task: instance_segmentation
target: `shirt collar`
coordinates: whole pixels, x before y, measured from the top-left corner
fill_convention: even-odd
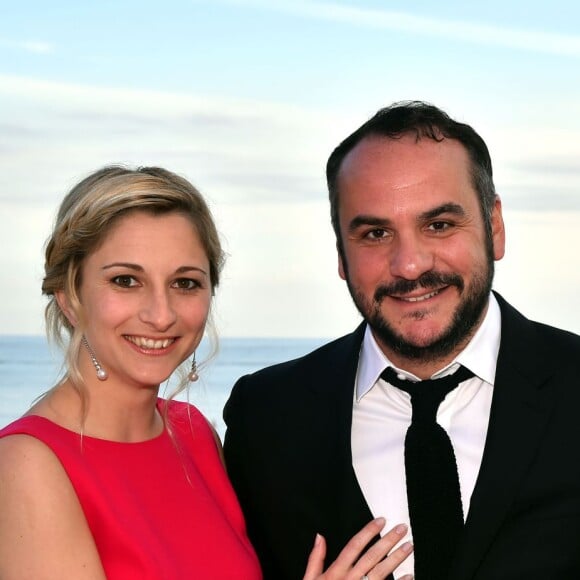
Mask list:
[[[490,294],[487,312],[482,323],[467,346],[458,355],[453,361],[432,375],[433,378],[445,375],[460,364],[468,368],[478,377],[493,387],[500,344],[501,324],[501,315],[498,303],[494,295]],[[367,323],[361,349],[356,381],[356,396],[357,402],[370,391],[386,368],[391,366],[413,380],[419,380],[416,376],[392,364],[379,347]]]

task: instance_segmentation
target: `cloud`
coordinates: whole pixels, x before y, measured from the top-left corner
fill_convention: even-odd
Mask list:
[[[84,112],[102,115],[144,118],[154,117],[169,119],[181,119],[187,116],[194,116],[201,113],[214,123],[223,116],[247,120],[285,118],[289,124],[304,117],[305,111],[298,106],[246,99],[227,98],[208,94],[188,94],[167,91],[108,87],[51,81],[30,77],[0,74],[0,94],[53,104],[57,104],[61,111]]]
[[[8,48],[42,55],[52,53],[55,51],[54,45],[48,42],[37,40],[11,41],[10,40],[0,39],[0,45]]]
[[[334,3],[305,2],[300,0],[271,2],[264,0],[221,0],[226,3],[255,7],[266,10],[281,12],[311,19],[344,23],[355,26],[397,31],[426,36],[433,36],[490,46],[497,46],[539,53],[551,54],[580,58],[580,36],[503,27],[463,21],[418,16],[414,14],[394,11],[346,6]]]
[[[296,202],[301,201],[317,201],[326,199],[326,193],[323,182],[310,177],[281,170],[273,173],[264,172],[228,173],[221,173],[215,176],[230,189],[242,192],[251,192],[252,202],[257,201],[263,202],[290,201]]]
[[[18,43],[17,46],[20,46],[23,50],[34,53],[39,54],[45,54],[50,53],[54,51],[54,46],[50,43],[39,41],[23,41],[25,42]]]
[[[576,212],[576,220],[580,219],[580,166],[576,157],[568,154],[552,155],[545,155],[539,158],[532,154],[528,154],[518,160],[512,159],[503,165],[504,170],[501,175],[496,181],[496,186],[504,202],[504,207],[515,209],[537,212],[549,211],[554,209],[569,212]]]
[[[556,175],[564,177],[568,180],[572,179],[580,185],[580,163],[578,158],[570,156],[559,156],[559,157],[536,159],[529,159],[525,162],[517,163],[511,163],[511,169],[527,174],[535,174]]]
[[[187,176],[216,202],[234,203],[249,200],[271,203],[325,200],[324,163],[333,145],[332,136],[338,134],[342,137],[356,124],[339,112],[326,107],[324,111],[264,101],[225,98],[211,95],[173,93],[168,91],[126,89],[53,82],[0,74],[0,104],[6,119],[0,126],[0,199],[24,202],[54,203],[75,180],[101,165],[115,163],[164,165]],[[577,162],[575,139],[561,135],[543,137],[546,127],[534,127],[534,139],[522,128],[503,128],[496,138],[498,166],[496,184],[507,206],[542,211],[551,207],[580,211],[580,169]],[[552,143],[549,158],[539,150],[545,141]]]
[[[215,199],[230,202],[259,199],[270,203],[290,199],[310,200],[316,191],[324,196],[323,167],[328,148],[326,141],[333,113],[262,101],[223,98],[218,96],[103,87],[46,81],[34,78],[0,75],[0,108],[5,119],[0,127],[0,199],[30,202],[35,199],[53,202],[77,179],[98,166],[113,163],[124,163],[132,165],[164,165],[186,176]]]
[[[503,200],[503,207],[512,210],[516,210],[541,213],[548,211],[556,210],[574,215],[578,226],[580,227],[580,188],[567,188],[556,185],[549,186],[530,184],[523,185],[514,185],[503,188],[498,192]]]

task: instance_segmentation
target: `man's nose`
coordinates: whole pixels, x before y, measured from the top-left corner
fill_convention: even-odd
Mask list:
[[[428,271],[432,270],[434,265],[434,256],[433,251],[429,244],[423,240],[416,234],[397,234],[391,249],[390,262],[390,268],[391,274],[395,277],[411,280],[415,280]]]

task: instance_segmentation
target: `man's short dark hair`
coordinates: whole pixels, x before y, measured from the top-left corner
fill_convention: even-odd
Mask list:
[[[380,110],[336,147],[328,159],[326,172],[331,210],[331,218],[339,250],[342,254],[342,241],[340,231],[338,203],[339,203],[338,176],[343,160],[352,149],[365,138],[375,136],[396,139],[414,133],[417,141],[423,138],[428,138],[439,142],[445,138],[458,140],[465,148],[471,161],[471,172],[474,188],[478,195],[489,245],[491,241],[491,216],[496,196],[493,180],[492,164],[488,149],[484,141],[471,126],[453,120],[443,111],[433,105],[420,101],[407,101],[395,103]]]

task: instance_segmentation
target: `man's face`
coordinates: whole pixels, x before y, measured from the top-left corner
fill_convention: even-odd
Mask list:
[[[371,137],[364,139],[345,157],[338,176],[339,216],[343,253],[339,257],[339,274],[346,280],[354,302],[371,327],[380,346],[395,364],[413,361],[445,363],[452,359],[466,344],[481,321],[486,308],[493,275],[493,262],[503,257],[505,240],[500,201],[496,202],[492,215],[492,240],[487,240],[478,197],[472,183],[468,153],[458,141],[447,139],[439,142],[426,138],[416,141],[414,134],[397,139]]]

